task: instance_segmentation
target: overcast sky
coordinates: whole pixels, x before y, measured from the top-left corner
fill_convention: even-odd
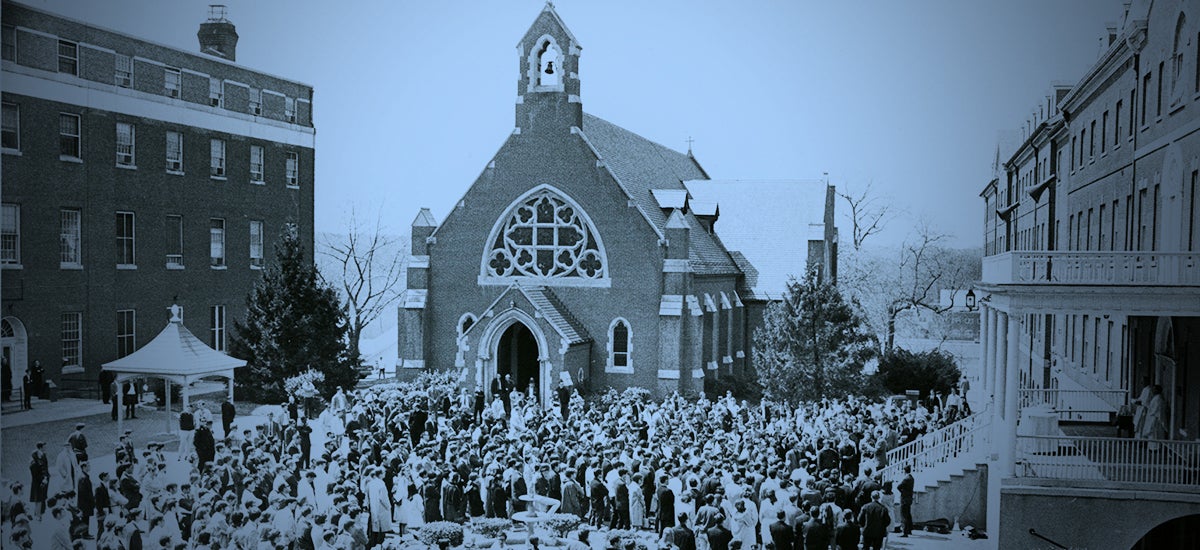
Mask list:
[[[1098,56],[1105,24],[1121,21],[1121,0],[914,0],[810,1],[561,0],[555,8],[583,46],[580,72],[584,110],[670,147],[685,151],[689,135],[697,158],[713,178],[811,179],[826,173],[840,189],[858,189],[868,183],[910,215],[893,223],[880,242],[899,242],[913,221],[922,217],[966,247],[981,244],[983,206],[978,194],[990,178],[998,132],[1016,130],[1047,94],[1052,81],[1076,82]],[[429,206],[439,222],[481,171],[513,128],[517,70],[516,44],[545,4],[540,0],[480,1],[311,1],[225,0],[240,37],[237,61],[249,67],[298,80],[315,86],[316,166],[316,231],[339,231],[352,207],[371,215],[381,210],[392,230],[405,231],[420,207]],[[143,0],[23,0],[28,4],[187,50],[198,50],[196,32],[211,2]]]

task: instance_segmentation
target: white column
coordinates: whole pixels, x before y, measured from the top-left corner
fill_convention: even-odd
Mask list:
[[[167,428],[165,433],[173,433],[172,425],[171,398],[171,383],[169,379],[163,378],[164,384],[165,401],[166,407],[165,406]]]
[[[986,396],[990,395],[991,375],[991,371],[992,367],[989,354],[990,350],[989,343],[989,334],[990,326],[989,322],[990,308],[982,305],[980,313],[980,387],[982,395]]]
[[[1008,356],[1011,349],[1008,343],[1010,337],[1008,320],[1009,316],[1006,312],[998,311],[996,316],[995,345],[995,356],[994,363],[995,367],[994,390],[994,409],[1000,414],[996,417],[1008,419],[1008,414],[1005,408],[1007,387],[1006,379],[1017,375],[1009,369],[1010,364]]]
[[[1004,439],[1001,445],[1002,453],[1002,472],[1010,478],[1015,472],[1015,450],[1019,412],[1017,408],[1018,398],[1018,380],[1017,373],[1021,367],[1019,350],[1020,314],[1009,314],[1008,319],[1008,332],[1011,336],[1008,343],[1008,365],[1005,369],[1008,375],[1005,379],[1005,425]]]
[[[1002,369],[999,361],[1000,357],[1000,353],[999,349],[1003,341],[1000,337],[999,311],[994,308],[989,308],[989,326],[990,330],[989,341],[989,360],[991,367],[989,386],[989,397],[992,403],[994,410],[998,411],[1000,407],[1000,403],[996,401],[998,390],[998,386],[1002,384],[1002,380],[1000,376]]]
[[[230,403],[234,403],[234,373],[231,372],[228,379],[228,399]]]
[[[182,405],[182,411],[189,411],[189,397],[190,381],[185,379],[185,383],[181,385]]]

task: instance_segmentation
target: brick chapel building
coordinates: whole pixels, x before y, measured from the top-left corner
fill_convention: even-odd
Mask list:
[[[676,152],[583,111],[580,95],[579,62],[581,46],[549,3],[518,44],[520,69],[514,131],[445,220],[438,223],[428,209],[422,209],[413,223],[407,287],[399,316],[398,360],[400,368],[465,369],[464,383],[490,391],[491,380],[509,373],[521,389],[532,383],[543,405],[553,399],[552,389],[564,378],[585,389],[645,387],[657,394],[702,390],[704,378],[724,376],[749,368],[753,330],[767,301],[777,298],[787,274],[799,276],[811,265],[831,279],[836,277],[836,230],[833,225],[833,188],[821,182],[753,182],[712,180],[691,153]],[[779,204],[751,212],[743,206],[755,187],[785,188]],[[731,231],[716,230],[723,200],[746,218],[720,222]],[[772,225],[777,231],[760,235],[750,229]]]

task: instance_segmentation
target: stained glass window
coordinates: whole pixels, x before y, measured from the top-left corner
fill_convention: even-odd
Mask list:
[[[578,208],[551,191],[543,190],[523,200],[510,210],[507,219],[495,236],[489,251],[485,269],[487,275],[500,277],[525,276],[544,278],[573,277],[588,279],[600,279],[606,276],[604,262],[594,231]]]

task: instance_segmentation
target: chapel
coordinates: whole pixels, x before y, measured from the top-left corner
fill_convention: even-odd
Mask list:
[[[426,207],[411,224],[411,254],[398,325],[398,368],[463,370],[463,385],[491,393],[492,382],[507,375],[522,390],[530,388],[543,405],[554,401],[554,388],[563,383],[587,389],[644,387],[659,395],[702,391],[706,381],[749,370],[752,336],[767,303],[780,297],[788,276],[801,277],[808,267],[835,281],[837,232],[833,222],[834,188],[821,181],[712,180],[691,152],[678,152],[583,111],[580,93],[580,43],[548,2],[518,44],[520,74],[513,131],[446,218],[438,222]]]

